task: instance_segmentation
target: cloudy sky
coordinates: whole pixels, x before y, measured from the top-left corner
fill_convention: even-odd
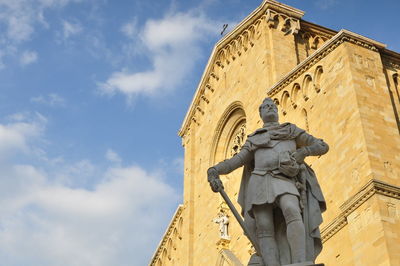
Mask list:
[[[0,0],[0,264],[7,266],[27,265],[38,266],[76,265],[81,266],[147,265],[177,205],[182,202],[182,173],[183,150],[177,134],[212,48],[219,39],[223,23],[228,23],[232,27],[260,4],[262,0],[166,0],[158,1],[136,0]],[[283,2],[306,11],[305,19],[336,30],[343,28],[365,35],[387,44],[390,49],[400,52],[399,20],[400,1],[396,0],[309,0],[305,1],[285,0]]]

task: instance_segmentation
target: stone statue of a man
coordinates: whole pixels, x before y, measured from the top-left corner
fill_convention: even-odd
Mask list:
[[[240,188],[238,201],[242,208],[242,214],[248,229],[255,237],[261,250],[262,256],[269,266],[274,266],[298,263],[309,261],[313,262],[322,249],[319,227],[322,221],[321,213],[326,209],[325,201],[314,172],[304,162],[305,157],[325,154],[328,150],[328,145],[323,141],[314,137],[291,123],[279,124],[277,107],[271,98],[266,98],[258,109],[264,123],[263,127],[250,134],[238,154],[229,159],[219,163],[208,170],[208,180],[214,193],[224,187],[218,175],[227,174],[244,165],[244,171]]]

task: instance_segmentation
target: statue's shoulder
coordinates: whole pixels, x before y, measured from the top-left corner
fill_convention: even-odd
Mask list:
[[[270,140],[270,136],[267,129],[265,128],[260,128],[258,129],[249,135],[248,136],[247,141],[254,145],[259,146],[268,143]]]
[[[276,128],[272,129],[272,130],[281,129],[287,129],[291,131],[303,131],[302,129],[298,128],[295,124],[287,122],[281,124]],[[248,135],[248,137],[252,137],[257,135],[261,135],[267,133],[268,131],[268,129],[266,128],[259,128],[252,133]]]
[[[299,129],[295,124],[288,122],[283,123],[281,124],[282,128],[287,128],[285,127],[289,128],[294,129]]]
[[[287,128],[287,131],[291,133],[290,134],[297,137],[299,135],[304,132],[307,132],[304,129],[300,128],[296,125],[292,123],[288,122],[284,123],[283,122],[282,126]]]
[[[265,128],[260,128],[256,130],[252,133],[248,135],[248,138],[252,137],[258,134],[267,132],[267,129]]]
[[[252,144],[257,145],[255,146],[260,146],[271,145],[270,140],[273,139],[274,141],[279,140],[293,139],[295,138],[305,131],[301,129],[292,123],[287,122],[278,125],[278,126],[269,129],[265,128],[260,128],[256,130],[248,136],[247,140]]]

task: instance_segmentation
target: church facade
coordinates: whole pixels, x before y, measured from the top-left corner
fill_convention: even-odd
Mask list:
[[[189,109],[179,132],[185,150],[184,161],[184,188],[183,203],[179,206],[149,265],[246,265],[250,256],[254,251],[232,214],[218,193],[212,193],[205,174],[209,167],[238,153],[248,134],[263,125],[258,114],[258,108],[265,96],[273,98],[279,109],[280,122],[291,122],[329,143],[330,151],[322,157],[309,157],[305,160],[315,170],[329,209],[323,215],[324,222],[320,228],[324,247],[316,261],[331,265],[400,265],[400,83],[400,54],[387,49],[384,44],[345,30],[337,32],[303,20],[303,11],[272,0],[264,0],[260,6],[215,45]],[[227,193],[234,203],[238,195],[242,169],[238,169],[228,175],[221,176]]]

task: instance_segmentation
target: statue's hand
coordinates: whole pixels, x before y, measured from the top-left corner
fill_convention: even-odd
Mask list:
[[[292,156],[296,159],[296,162],[300,164],[303,163],[304,163],[304,159],[308,156],[308,153],[306,149],[304,148],[299,148],[301,149],[297,149],[293,154],[292,152]]]
[[[219,177],[219,173],[218,172],[215,168],[212,167],[208,169],[207,173],[208,177],[208,181],[210,184],[211,188],[213,192],[218,192],[224,189],[222,182]]]
[[[213,192],[219,192],[224,189],[222,182],[220,179],[221,178],[215,178],[210,181],[209,181],[211,188]]]

